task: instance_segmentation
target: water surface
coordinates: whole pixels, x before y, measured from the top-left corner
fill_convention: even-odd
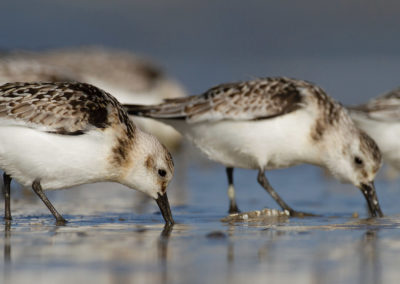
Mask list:
[[[177,173],[173,183],[168,189],[173,213],[177,224],[171,231],[163,230],[162,218],[155,203],[142,195],[122,186],[111,183],[87,185],[69,190],[48,192],[49,198],[69,222],[66,226],[56,226],[53,218],[42,203],[28,190],[21,190],[13,183],[12,200],[13,222],[8,226],[2,221],[0,245],[3,249],[3,258],[0,262],[1,280],[5,283],[47,282],[68,283],[74,282],[113,283],[266,283],[294,282],[299,283],[396,283],[398,276],[398,255],[400,251],[400,219],[395,201],[399,193],[399,183],[379,179],[376,183],[381,205],[387,217],[380,219],[367,219],[365,202],[361,193],[350,185],[343,185],[328,177],[319,168],[304,166],[267,173],[271,182],[286,200],[295,209],[321,214],[318,218],[266,218],[262,220],[226,223],[220,221],[227,213],[226,180],[224,168],[200,158],[190,147],[188,154],[176,155]],[[239,207],[243,210],[254,210],[266,207],[278,208],[256,181],[256,171],[236,170],[235,175]],[[356,212],[360,217],[354,218]]]

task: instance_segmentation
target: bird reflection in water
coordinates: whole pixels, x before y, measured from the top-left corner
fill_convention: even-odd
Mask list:
[[[159,260],[163,261],[163,262],[167,260],[168,252],[168,243],[171,233],[173,229],[173,225],[166,224],[163,229],[160,235],[158,242],[158,252]]]
[[[5,221],[4,240],[4,262],[6,265],[10,263],[11,261],[11,246],[10,242],[11,232],[11,222],[7,220],[8,221]]]
[[[3,270],[4,283],[8,283],[8,279],[10,278],[10,274],[11,256],[11,240],[10,242],[11,234],[11,221],[7,220],[4,225],[4,263]]]
[[[158,257],[160,262],[161,268],[160,279],[159,283],[168,283],[170,282],[168,276],[168,247],[169,239],[171,235],[173,229],[173,225],[166,224],[159,237],[158,242]]]
[[[360,272],[359,279],[359,283],[365,284],[374,283],[382,283],[382,273],[380,256],[379,247],[378,229],[372,229],[366,231],[359,243],[360,259],[359,266],[360,264],[359,271]]]

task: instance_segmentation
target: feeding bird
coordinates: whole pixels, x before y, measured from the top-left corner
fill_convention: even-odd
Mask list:
[[[233,169],[237,167],[258,170],[258,182],[286,212],[292,216],[303,216],[308,214],[294,210],[282,199],[271,185],[265,175],[265,170],[284,168],[303,163],[308,163],[325,168],[341,181],[353,184],[360,189],[366,199],[371,216],[383,216],[375,190],[374,179],[381,165],[381,154],[377,145],[367,134],[356,127],[345,108],[326,94],[321,88],[309,82],[282,77],[264,78],[243,82],[222,84],[212,88],[200,95],[183,98],[168,99],[163,103],[155,105],[124,105],[129,114],[154,118],[172,126],[190,140],[212,160],[222,163],[226,168],[229,183],[228,192],[230,199],[229,213],[238,212],[233,183]]]
[[[65,224],[65,220],[44,194],[44,190],[61,189],[83,184],[107,181],[117,182],[142,192],[155,199],[167,224],[174,224],[167,196],[166,189],[173,175],[174,167],[170,153],[156,138],[140,130],[129,118],[127,113],[115,98],[101,89],[85,83],[69,82],[59,82],[57,83],[10,83],[0,86],[0,169],[4,170],[5,220],[11,220],[10,199],[10,183],[13,178],[23,186],[30,186],[52,213],[58,224]]]

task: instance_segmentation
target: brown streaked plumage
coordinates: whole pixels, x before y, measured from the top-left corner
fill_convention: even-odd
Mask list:
[[[267,78],[252,81],[219,85],[198,96],[192,96],[184,98],[168,99],[156,109],[153,105],[149,108],[130,105],[126,105],[128,112],[141,113],[144,115],[154,113],[160,118],[180,118],[185,119],[189,122],[193,122],[223,120],[254,120],[271,118],[300,109],[302,105],[302,97],[298,89],[299,83],[286,78]],[[302,81],[303,87],[308,87],[307,82]]]
[[[200,95],[183,98],[170,99],[166,99],[164,103],[157,105],[146,106],[138,105],[124,105],[127,109],[128,113],[136,115],[161,119],[183,119],[190,123],[195,123],[207,121],[217,121],[230,120],[237,121],[270,119],[281,116],[306,107],[310,104],[317,104],[320,108],[320,112],[319,116],[311,130],[310,135],[314,141],[319,141],[326,130],[343,120],[348,120],[347,114],[343,114],[343,107],[327,95],[321,88],[307,81],[292,79],[284,77],[265,78],[236,83],[222,84],[212,88]],[[313,96],[309,96],[302,92],[302,90],[313,93]]]
[[[5,186],[5,220],[11,220],[9,190],[11,178],[26,186],[31,185],[36,194],[40,197],[56,219],[58,224],[65,224],[64,220],[44,194],[43,190],[65,188],[87,183],[110,181],[120,183],[143,192],[156,200],[159,206],[166,223],[169,225],[174,224],[166,195],[166,188],[173,175],[167,150],[156,138],[142,131],[134,125],[120,103],[111,95],[95,86],[84,83],[72,82],[38,83],[17,83],[0,85],[0,167],[4,172]],[[151,168],[145,166],[144,158],[150,156],[154,159]]]
[[[382,216],[375,192],[373,180],[381,162],[377,146],[357,128],[342,105],[330,97],[319,87],[310,82],[282,77],[264,78],[243,82],[223,84],[210,89],[203,94],[186,98],[168,99],[163,104],[153,105],[124,105],[130,114],[154,118],[158,119],[174,127],[192,141],[211,159],[226,165],[229,185],[228,193],[230,200],[230,212],[237,212],[233,186],[233,167],[239,167],[259,170],[258,181],[270,194],[280,206],[294,216],[301,215],[282,200],[269,183],[264,174],[265,170],[283,168],[303,163],[313,164],[326,168],[336,177],[344,182],[349,182],[361,189],[366,198],[372,216]]]
[[[113,124],[119,124],[126,128],[126,135],[132,139],[135,129],[135,125],[130,121],[128,115],[120,107],[119,103],[109,94],[91,85],[84,83],[66,82],[62,83],[16,83],[8,83],[0,87],[2,94],[0,97],[0,119],[13,120],[15,124],[24,124],[42,129],[54,133],[68,135],[81,134],[93,128],[98,128],[102,129],[110,126]]]

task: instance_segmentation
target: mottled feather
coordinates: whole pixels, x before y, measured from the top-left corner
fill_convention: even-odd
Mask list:
[[[391,91],[371,100],[365,104],[358,106],[348,107],[349,110],[357,113],[362,114],[369,118],[373,120],[382,121],[400,121],[400,88],[396,89]]]
[[[289,78],[280,77],[278,78],[266,78],[243,82],[224,84],[214,87],[210,89],[201,95],[182,98],[168,99],[162,104],[150,106],[126,105],[125,106],[129,114],[137,114],[156,118],[167,119],[185,119],[189,122],[214,121],[225,120],[255,120],[266,119],[278,116],[295,111],[303,107],[303,95],[302,90],[308,88],[316,88],[315,86],[305,81],[289,79]]]
[[[40,83],[20,83],[10,83],[0,86],[0,124],[5,125],[22,125],[40,130],[59,134],[72,135],[82,134],[89,130],[96,128],[103,129],[115,123],[122,123],[126,128],[128,134],[133,136],[134,126],[130,121],[127,114],[118,103],[117,100],[107,93],[89,84],[72,82]]]

